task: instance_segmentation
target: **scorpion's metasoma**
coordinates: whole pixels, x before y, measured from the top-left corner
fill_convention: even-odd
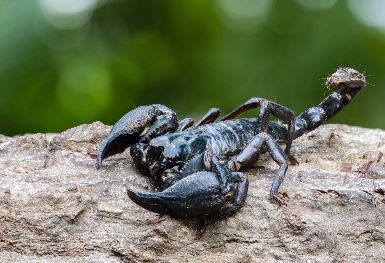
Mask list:
[[[213,108],[196,124],[189,118],[178,121],[176,114],[170,109],[162,105],[141,106],[129,112],[116,123],[107,137],[100,145],[97,157],[97,168],[101,166],[103,159],[115,154],[123,152],[126,147],[131,146],[130,152],[135,164],[164,185],[164,191],[155,193],[141,193],[128,189],[128,196],[136,203],[147,210],[176,217],[213,216],[224,217],[235,213],[245,201],[248,189],[248,178],[238,170],[257,160],[259,153],[267,151],[280,168],[273,182],[270,193],[273,201],[280,205],[286,204],[278,191],[287,170],[289,161],[296,161],[290,154],[291,141],[316,128],[336,114],[356,96],[366,83],[364,75],[351,68],[340,68],[328,78],[326,84],[333,92],[316,107],[310,108],[296,117],[292,110],[273,102],[259,98],[252,98],[220,120],[216,121],[220,113],[219,109]],[[260,109],[258,118],[235,118],[244,112],[256,108]],[[281,122],[270,121],[270,115],[277,117]],[[278,143],[286,144],[284,151]]]

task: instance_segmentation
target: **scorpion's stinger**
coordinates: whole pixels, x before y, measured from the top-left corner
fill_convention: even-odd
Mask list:
[[[327,87],[333,91],[330,95],[323,100],[317,107],[310,108],[299,115],[294,122],[295,129],[294,134],[294,138],[297,138],[306,133],[315,129],[334,116],[348,104],[359,92],[366,84],[366,80],[364,75],[356,70],[351,68],[340,68],[328,78],[326,83]]]
[[[115,154],[123,152],[126,148],[132,144],[138,142],[142,137],[142,140],[148,140],[152,138],[166,133],[175,131],[178,127],[178,123],[176,115],[173,111],[165,106],[157,104],[139,107],[129,112],[120,119],[112,128],[106,139],[101,144],[98,151],[97,160],[97,168],[100,167],[104,159]],[[152,124],[146,132],[142,135],[147,125],[151,125]]]

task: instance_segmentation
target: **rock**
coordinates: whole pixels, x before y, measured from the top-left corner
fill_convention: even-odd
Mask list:
[[[148,212],[129,200],[125,192],[128,187],[153,192],[151,180],[135,171],[127,151],[106,160],[100,170],[95,169],[95,153],[100,142],[106,135],[110,127],[98,122],[80,126],[56,135],[35,134],[13,137],[0,136],[0,262],[227,262],[385,262],[385,172],[381,156],[385,149],[385,132],[342,125],[325,125],[295,141],[292,152],[300,165],[290,166],[281,190],[288,202],[287,207],[279,207],[269,201],[269,189],[278,167],[270,158],[262,157],[254,168],[244,169],[250,180],[249,194],[246,203],[236,215],[222,221],[204,223],[198,219],[178,220]]]
[[[367,151],[363,154],[363,158],[366,159],[367,159],[371,161],[376,162],[380,161],[381,157],[382,159],[383,153],[381,151],[377,150],[375,151]]]
[[[368,174],[372,177],[378,179],[384,179],[385,177],[385,163],[374,163],[372,164],[371,164],[368,170]]]

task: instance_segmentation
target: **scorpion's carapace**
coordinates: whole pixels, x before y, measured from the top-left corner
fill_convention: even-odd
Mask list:
[[[252,98],[218,121],[220,110],[213,107],[194,127],[194,121],[189,118],[178,121],[175,113],[167,107],[158,104],[136,108],[128,113],[115,124],[106,139],[100,145],[97,158],[97,167],[101,166],[103,159],[120,152],[131,145],[131,153],[134,163],[163,183],[165,190],[157,193],[141,193],[128,189],[128,195],[133,201],[147,210],[176,217],[213,216],[223,217],[235,213],[242,205],[246,199],[248,184],[246,176],[238,171],[243,167],[256,161],[260,153],[266,150],[279,166],[279,170],[272,184],[270,194],[273,201],[280,205],[285,204],[285,200],[280,196],[278,191],[286,173],[289,160],[295,159],[290,156],[290,148],[293,140],[316,128],[336,114],[356,96],[366,83],[364,75],[351,68],[340,68],[328,78],[326,84],[333,92],[316,107],[310,108],[296,117],[290,109],[276,103],[260,98]],[[259,117],[234,119],[244,112],[256,108],[260,108]],[[277,117],[283,122],[270,122],[270,115]],[[284,151],[279,143],[286,144]]]

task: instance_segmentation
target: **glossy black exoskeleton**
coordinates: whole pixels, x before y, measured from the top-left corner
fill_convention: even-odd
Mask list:
[[[179,122],[175,113],[165,106],[157,104],[139,107],[129,112],[116,123],[107,137],[100,145],[97,158],[97,168],[101,166],[103,160],[111,155],[122,152],[129,146],[134,163],[163,183],[166,188],[163,192],[151,193],[141,193],[128,189],[128,195],[137,204],[151,211],[176,217],[211,216],[227,216],[236,212],[243,204],[247,196],[248,180],[244,174],[238,171],[243,167],[256,161],[260,152],[267,151],[280,168],[273,182],[270,193],[273,201],[280,205],[286,204],[278,191],[287,170],[289,162],[296,161],[290,154],[290,148],[293,140],[316,128],[336,114],[356,96],[366,83],[364,75],[351,68],[340,68],[328,78],[326,84],[333,92],[316,107],[310,108],[296,117],[292,110],[275,103],[261,98],[252,98],[220,120],[216,121],[220,113],[219,109],[213,108],[193,127],[194,122],[190,117]],[[258,118],[234,119],[244,112],[256,108],[260,109]],[[270,115],[277,117],[281,122],[270,121]],[[280,143],[286,144],[285,150],[281,149]]]

